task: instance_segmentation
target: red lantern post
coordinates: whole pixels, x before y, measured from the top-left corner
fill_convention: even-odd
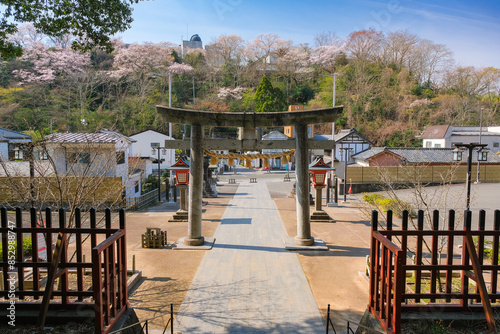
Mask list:
[[[189,175],[190,165],[185,157],[180,157],[168,170],[175,172],[176,180],[176,186],[178,186],[180,190],[180,208],[173,217],[172,221],[188,221],[187,200],[187,189],[189,182]]]
[[[319,157],[312,162],[309,166],[309,170],[312,177],[312,184],[316,190],[316,195],[315,210],[311,216],[311,221],[332,221],[331,217],[322,209],[322,190],[325,185],[326,175],[328,171],[333,169],[325,163],[321,157]]]

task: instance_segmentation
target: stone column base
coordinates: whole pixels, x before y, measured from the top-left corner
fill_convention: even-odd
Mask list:
[[[328,222],[335,222],[325,211],[321,210],[322,211],[314,211],[310,217],[310,221],[313,222],[319,222],[317,221],[323,222],[327,221]]]
[[[172,219],[168,220],[168,222],[187,222],[188,220],[188,211],[183,210],[179,210],[173,215]]]
[[[314,239],[313,237],[306,239],[308,238],[301,238],[297,236],[294,239],[294,243],[299,246],[309,246],[314,245]]]
[[[197,238],[195,239],[191,239],[187,237],[184,240],[184,244],[188,246],[200,246],[204,244],[204,237]]]

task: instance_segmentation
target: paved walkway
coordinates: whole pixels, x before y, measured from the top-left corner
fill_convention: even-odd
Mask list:
[[[203,259],[175,320],[175,331],[185,334],[194,333],[324,333],[325,329],[319,310],[296,254],[283,249],[283,239],[286,234],[283,224],[265,183],[259,179],[259,183],[244,183],[239,185],[237,192],[231,201],[215,234],[216,241],[213,249],[207,252]]]

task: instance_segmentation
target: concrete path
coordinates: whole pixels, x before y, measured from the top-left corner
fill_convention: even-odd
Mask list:
[[[260,178],[258,183],[242,183],[231,201],[215,234],[216,242],[214,248],[206,253],[177,315],[174,326],[175,331],[185,334],[196,333],[325,333],[325,326],[316,303],[296,254],[283,249],[283,239],[286,234],[283,224],[264,181]]]

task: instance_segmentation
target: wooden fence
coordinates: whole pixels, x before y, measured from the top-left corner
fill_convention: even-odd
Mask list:
[[[393,219],[391,210],[387,214],[386,230],[378,230],[379,223],[377,210],[372,212],[372,222],[370,266],[370,294],[368,308],[388,333],[401,333],[401,313],[416,311],[421,312],[446,311],[467,312],[475,310],[484,310],[491,331],[496,330],[491,308],[500,309],[500,304],[496,304],[492,307],[490,303],[500,300],[500,294],[497,290],[499,269],[500,209],[494,212],[492,229],[487,230],[485,211],[479,211],[478,230],[471,229],[472,216],[470,211],[465,211],[463,230],[455,230],[455,213],[452,209],[447,216],[448,230],[438,230],[440,219],[438,211],[434,211],[429,230],[424,230],[424,211],[418,212],[416,229],[409,229],[410,218],[407,211],[402,212],[401,230],[392,230]],[[462,245],[461,254],[455,254],[454,245]],[[489,277],[488,290],[484,281],[483,272]],[[407,255],[410,250],[415,254],[414,261],[410,260]],[[469,278],[476,282],[476,288],[469,287]],[[440,241],[445,241],[441,253],[439,247]],[[445,258],[442,264],[440,254],[445,254]],[[490,254],[491,259],[486,260],[486,254]],[[412,274],[412,279],[407,278],[407,273]]]
[[[413,166],[391,167],[347,167],[347,181],[350,183],[381,183],[381,175],[385,175],[391,182],[402,183],[414,182],[418,180],[425,183],[441,183],[446,175],[447,179],[452,182],[466,182],[467,166],[461,165],[453,165],[449,166]],[[500,165],[488,165],[484,164],[480,166],[480,182],[500,182]],[[477,171],[477,164],[470,169],[474,180],[476,179]]]
[[[74,202],[76,198],[81,202],[105,202],[114,203],[121,200],[123,191],[122,181],[121,177],[66,177],[59,179],[52,177],[37,177],[33,178],[25,177],[0,177],[0,202],[15,203],[27,202],[31,193],[34,193],[38,200],[48,203],[70,202]]]
[[[111,228],[111,210],[107,208],[104,214],[104,228],[98,228],[98,218],[96,210],[91,209],[89,213],[89,227],[82,227],[82,213],[77,208],[74,218],[74,227],[67,227],[66,209],[60,209],[57,216],[60,223],[55,228],[52,223],[53,213],[50,208],[45,210],[45,226],[39,226],[36,209],[31,209],[29,222],[23,222],[23,211],[19,208],[15,211],[15,222],[9,222],[6,208],[1,208],[0,213],[1,225],[0,229],[3,253],[0,264],[3,278],[3,286],[0,290],[0,304],[5,311],[9,303],[13,278],[17,280],[17,287],[14,291],[17,310],[31,310],[38,314],[38,320],[45,319],[46,311],[64,310],[78,312],[92,308],[95,319],[95,333],[107,333],[128,307],[127,294],[125,227],[125,209],[119,211],[119,228]],[[75,256],[69,258],[67,242],[63,242],[60,252],[51,252],[55,240],[66,240],[71,236],[74,240]],[[27,236],[31,237],[32,248],[30,254],[32,260],[26,261],[23,251],[23,238]],[[47,246],[46,259],[41,259],[38,252],[39,245],[37,236],[43,235]],[[59,279],[59,285],[50,284],[51,276]],[[77,282],[71,283],[68,276],[73,275],[72,270],[75,274]],[[44,306],[43,300],[48,296],[49,304]],[[89,236],[90,242],[83,242]],[[14,256],[12,248],[16,249]],[[26,298],[32,299],[29,303]],[[14,239],[17,243],[14,247]]]

